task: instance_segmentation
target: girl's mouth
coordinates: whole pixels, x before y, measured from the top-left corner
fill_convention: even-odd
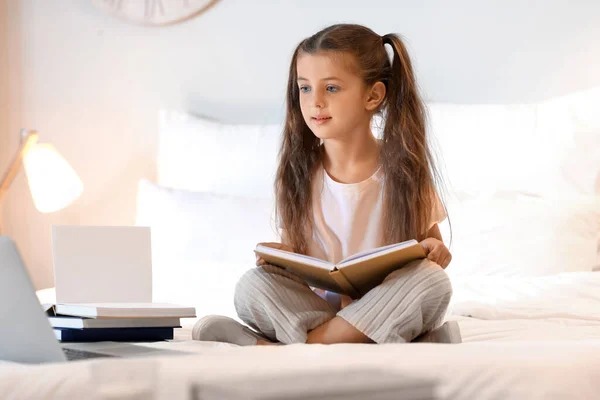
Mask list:
[[[330,120],[331,120],[331,117],[317,117],[319,118],[314,117],[312,118],[315,124],[320,125],[326,123]]]

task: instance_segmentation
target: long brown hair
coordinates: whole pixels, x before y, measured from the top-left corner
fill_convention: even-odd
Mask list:
[[[383,221],[384,245],[411,239],[424,240],[435,202],[436,181],[441,182],[430,151],[426,135],[426,110],[418,92],[411,62],[404,44],[398,34],[379,35],[364,26],[352,24],[339,24],[328,27],[300,42],[293,54],[290,66],[287,93],[286,117],[279,157],[279,165],[275,180],[276,212],[281,226],[285,227],[289,244],[296,252],[307,254],[308,242],[312,234],[312,218],[311,183],[315,167],[320,163],[322,155],[320,140],[307,126],[301,113],[296,63],[299,55],[323,52],[352,55],[365,84],[369,86],[379,81],[386,85],[386,96],[377,112],[382,113],[384,122],[380,159],[384,173]],[[391,64],[384,44],[389,44],[393,51],[393,59]]]

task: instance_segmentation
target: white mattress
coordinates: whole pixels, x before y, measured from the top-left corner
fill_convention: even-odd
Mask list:
[[[600,391],[600,342],[554,341],[517,341],[495,342],[491,341],[453,345],[431,344],[385,345],[296,345],[272,347],[237,347],[209,343],[189,342],[176,343],[173,347],[191,350],[198,354],[182,357],[174,356],[139,359],[108,359],[39,366],[0,364],[0,399],[42,398],[87,398],[100,387],[122,387],[126,384],[146,387],[162,399],[185,399],[192,383],[209,383],[226,385],[233,380],[251,381],[259,377],[272,377],[272,385],[283,385],[290,376],[300,377],[318,372],[328,377],[362,370],[367,377],[387,372],[434,379],[439,382],[438,393],[443,399],[548,399],[555,398],[584,399],[595,398]],[[287,392],[289,396],[303,394]]]
[[[309,389],[317,396],[319,390],[339,378],[338,385],[343,389],[345,376],[363,376],[366,384],[387,374],[403,383],[418,377],[436,380],[438,397],[445,399],[583,399],[598,398],[600,390],[600,273],[582,273],[519,281],[518,288],[507,281],[494,280],[493,287],[486,287],[486,282],[464,282],[456,285],[451,319],[458,320],[464,343],[456,345],[423,343],[390,345],[299,345],[264,347],[239,347],[231,345],[190,340],[190,326],[177,331],[178,343],[157,343],[152,346],[184,349],[193,353],[185,356],[167,356],[138,359],[103,359],[50,365],[28,366],[6,363],[0,363],[0,399],[41,398],[89,398],[95,390],[146,390],[154,392],[157,399],[188,399],[191,384],[209,384],[227,386],[236,381],[249,383],[266,378],[269,389],[283,391],[287,396],[306,396]],[[311,386],[299,389],[290,383],[310,378]],[[502,295],[494,294],[495,288]]]

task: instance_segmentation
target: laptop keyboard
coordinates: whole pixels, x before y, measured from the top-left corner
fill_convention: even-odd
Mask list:
[[[74,349],[70,348],[63,348],[62,350],[69,361],[97,358],[113,357],[115,356],[110,355],[81,350]]]

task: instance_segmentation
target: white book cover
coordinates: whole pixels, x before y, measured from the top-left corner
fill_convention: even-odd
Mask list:
[[[149,227],[129,226],[83,226],[53,225],[51,232],[56,298],[56,303],[143,302],[152,302],[152,279],[151,232]]]
[[[165,303],[58,303],[55,307],[56,314],[68,315],[92,318],[145,318],[152,317],[156,318],[163,317],[190,318],[196,318],[195,308],[180,305]]]

